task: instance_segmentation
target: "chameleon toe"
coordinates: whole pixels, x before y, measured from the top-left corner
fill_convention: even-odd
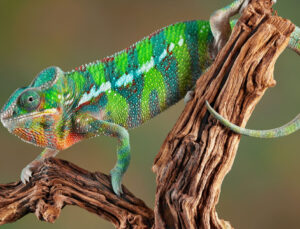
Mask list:
[[[28,183],[32,175],[32,172],[29,166],[27,166],[22,170],[21,175],[20,177],[22,182],[23,183],[25,184]]]

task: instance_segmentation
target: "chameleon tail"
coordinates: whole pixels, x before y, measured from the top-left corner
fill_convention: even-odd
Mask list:
[[[294,31],[291,35],[290,39],[289,44],[288,46],[293,50],[299,55],[300,55],[300,28],[296,26],[295,30]]]
[[[206,104],[207,108],[211,114],[225,126],[227,127],[231,130],[239,134],[245,135],[253,137],[264,138],[275,138],[279,137],[286,136],[295,132],[300,129],[300,114],[297,115],[293,120],[281,127],[273,129],[267,130],[256,130],[246,129],[238,126],[232,123],[224,118],[213,109],[207,101],[206,100]]]

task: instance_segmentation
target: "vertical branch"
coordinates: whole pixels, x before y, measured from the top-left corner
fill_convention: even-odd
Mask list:
[[[267,88],[276,85],[273,76],[274,64],[280,54],[288,44],[289,38],[294,29],[294,25],[290,22],[277,16],[272,16],[272,0],[252,0],[248,7],[243,13],[228,42],[219,54],[211,67],[197,82],[194,99],[186,105],[183,113],[169,134],[155,160],[153,169],[157,176],[157,189],[155,205],[155,228],[232,228],[229,222],[219,219],[215,209],[218,201],[223,180],[231,168],[234,160],[240,139],[240,136],[231,132],[216,122],[208,113],[205,106],[205,100],[209,101],[224,117],[239,125],[245,126],[255,106],[261,98]]]

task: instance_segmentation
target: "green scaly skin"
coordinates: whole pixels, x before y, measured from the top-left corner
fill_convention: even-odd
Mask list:
[[[239,12],[248,4],[248,0],[236,0],[231,5],[216,12],[212,15],[210,22],[198,20],[178,23],[164,28],[143,39],[130,47],[114,55],[95,62],[81,66],[70,72],[64,72],[58,67],[51,67],[42,71],[29,86],[17,89],[12,95],[2,110],[0,117],[3,124],[7,129],[25,141],[44,148],[44,150],[36,159],[23,169],[21,179],[25,183],[29,180],[34,170],[43,163],[44,158],[54,157],[58,152],[67,148],[82,140],[100,135],[105,135],[117,138],[117,163],[111,171],[112,188],[118,196],[122,193],[121,180],[130,163],[130,147],[128,129],[137,127],[154,117],[183,98],[186,93],[193,88],[196,81],[212,62],[216,54],[226,41],[231,28],[236,22],[232,21],[230,26],[228,18]],[[295,42],[290,44],[291,49],[297,46]],[[294,39],[298,39],[298,33]]]

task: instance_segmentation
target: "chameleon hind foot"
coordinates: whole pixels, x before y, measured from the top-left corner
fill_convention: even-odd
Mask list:
[[[243,10],[248,4],[250,0],[235,0],[235,1],[231,3],[231,4],[216,11],[212,14],[209,21],[214,40],[212,47],[210,49],[210,55],[212,59],[215,59],[220,50],[222,49],[228,40],[231,34],[230,17],[242,12]]]
[[[238,14],[241,14],[243,11],[248,5],[250,1],[251,0],[236,0],[231,3],[231,4],[216,11],[212,14],[209,21],[214,40],[212,47],[210,49],[210,54],[212,59],[215,59],[216,56],[219,52],[224,46],[228,40],[231,34],[230,18]],[[273,4],[275,4],[277,0],[272,0]]]
[[[191,90],[187,92],[184,98],[184,103],[185,105],[193,99],[195,94],[194,90]]]

